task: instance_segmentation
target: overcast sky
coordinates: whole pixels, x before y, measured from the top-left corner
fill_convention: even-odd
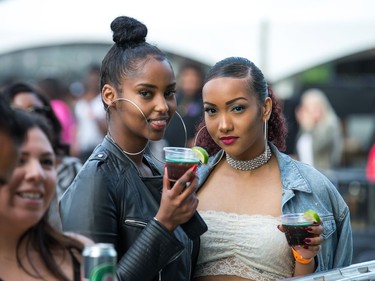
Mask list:
[[[187,1],[165,0],[109,0],[105,1],[73,0],[56,1],[48,0],[2,0],[0,4],[0,54],[7,51],[54,43],[83,42],[111,42],[110,22],[117,16],[122,15],[132,16],[145,23],[149,28],[148,39],[166,50],[211,64],[227,56],[238,55],[250,58],[261,67],[271,80],[276,80],[325,61],[370,48],[375,47],[375,1],[371,0],[267,0],[234,0],[230,1],[212,0],[191,0]]]

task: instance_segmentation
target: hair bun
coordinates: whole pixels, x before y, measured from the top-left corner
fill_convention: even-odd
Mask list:
[[[144,24],[133,18],[124,16],[120,16],[113,20],[111,24],[111,29],[113,32],[113,40],[118,46],[123,47],[130,47],[135,46],[146,41],[147,32],[148,32],[147,28]]]

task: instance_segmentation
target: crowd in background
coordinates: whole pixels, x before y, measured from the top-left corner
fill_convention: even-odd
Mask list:
[[[51,93],[51,88],[46,84],[58,86],[60,81],[44,80],[34,85],[21,82],[16,82],[4,87],[2,95],[7,103],[14,109],[20,109],[35,116],[43,117],[43,119],[51,130],[44,129],[49,141],[42,146],[54,151],[55,158],[50,158],[51,165],[56,162],[56,177],[53,176],[52,166],[43,169],[50,169],[51,176],[48,185],[49,190],[55,183],[58,192],[53,197],[53,192],[50,190],[50,196],[46,198],[45,207],[41,215],[46,226],[46,235],[53,235],[61,237],[54,242],[69,254],[69,258],[61,258],[64,265],[53,274],[63,279],[70,275],[77,281],[77,266],[81,261],[82,246],[93,241],[75,234],[63,233],[57,203],[81,170],[82,166],[96,147],[104,137],[107,129],[105,125],[105,111],[99,89],[99,70],[92,66],[83,79],[85,87],[81,97],[73,103],[69,101]],[[164,141],[171,145],[184,146],[196,146],[195,139],[198,130],[198,126],[203,119],[203,108],[201,108],[203,79],[204,75],[195,65],[188,64],[181,68],[180,81],[189,76],[194,76],[185,79],[194,84],[190,92],[182,86],[189,88],[182,81],[176,97],[179,102],[180,120],[181,124],[173,124],[177,127],[186,124],[183,140],[185,144],[180,145],[173,142],[172,136],[165,136]],[[325,119],[337,120],[331,116],[326,117],[329,105],[324,104],[325,107],[317,101],[318,109],[311,108],[309,113],[317,118],[310,120],[307,112],[301,113],[303,107],[311,106],[314,102],[312,101],[304,105],[302,100],[301,106],[296,109],[296,116],[301,125],[301,131],[298,135],[310,134],[309,158],[304,158],[298,148],[296,157],[311,165],[315,165],[313,160],[317,161],[318,156],[312,157],[314,147],[312,143],[314,126],[319,126],[320,120]],[[45,276],[52,273],[31,269],[30,271],[37,276]],[[30,129],[37,127],[45,128],[35,121],[30,122]],[[35,265],[32,261],[24,261],[26,270]],[[320,260],[321,270],[326,270],[330,267],[324,267],[325,261]],[[37,142],[38,133],[36,136],[30,136],[30,142]],[[46,262],[47,257],[42,256],[40,261],[41,265]],[[71,209],[73,217],[78,218],[75,209]],[[85,144],[79,137],[93,142]],[[337,124],[332,124],[327,121],[329,126],[337,127]],[[204,213],[205,204],[199,209]],[[331,159],[325,151],[324,155],[327,159]],[[202,269],[198,267],[198,274],[202,274]],[[317,90],[311,90],[319,93],[319,99],[322,93]],[[66,226],[70,225],[70,221],[65,221]],[[43,152],[48,154],[52,156],[52,152]],[[46,267],[55,268],[53,264]],[[60,259],[59,255],[52,260]],[[32,247],[42,247],[34,244]],[[78,199],[77,195],[71,198]],[[48,247],[54,247],[51,243]],[[172,131],[177,130],[175,126]],[[326,133],[324,128],[322,134]],[[62,211],[67,212],[68,208]],[[323,170],[327,166],[322,166]],[[204,218],[209,221],[209,217]],[[21,251],[26,251],[22,247]],[[302,273],[306,273],[303,268]]]
[[[0,87],[0,93],[13,84],[19,82],[31,86],[47,99],[61,126],[61,142],[66,145],[69,155],[76,157],[83,163],[105,134],[106,130],[106,124],[104,107],[100,99],[99,78],[100,65],[93,64],[88,66],[80,79],[68,85],[62,77],[47,77],[34,81],[20,81],[14,77],[10,80],[3,81]],[[350,146],[351,139],[347,139],[343,122],[337,115],[325,92],[317,88],[310,88],[299,94],[295,94],[292,99],[285,100],[283,111],[286,117],[288,129],[286,153],[321,170],[333,170],[343,168],[347,165],[346,146]],[[155,143],[150,141],[150,149],[157,158],[162,158],[162,146],[173,145],[190,147],[194,145],[194,132],[196,127],[203,115],[203,109],[201,105],[201,89],[206,71],[205,67],[196,62],[187,60],[179,65],[177,75],[178,82],[177,97],[178,105],[177,114],[173,117],[165,134],[164,139]],[[370,151],[372,145],[375,141],[375,131],[370,141],[371,145],[367,148],[363,147],[367,152],[367,156],[365,168],[368,179],[372,182],[373,178],[371,171],[372,155]],[[306,98],[309,91],[309,101],[303,102]],[[315,162],[313,158],[313,150],[315,155]],[[321,161],[320,157],[327,158]],[[309,136],[313,136],[314,142]],[[327,135],[328,131],[332,133]]]

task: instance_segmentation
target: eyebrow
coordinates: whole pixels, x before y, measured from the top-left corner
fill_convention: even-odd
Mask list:
[[[141,86],[150,88],[157,89],[157,86],[153,84],[143,83],[141,83],[136,86]],[[168,85],[167,85],[166,89],[167,88],[175,87],[176,86],[176,82],[174,82]]]
[[[55,153],[53,152],[46,152],[41,155],[43,156],[54,157],[55,155]]]
[[[53,152],[47,151],[42,153],[38,156],[45,157],[54,157],[55,155],[55,153]],[[21,151],[21,156],[28,156],[32,154],[31,152],[27,151]]]
[[[247,101],[247,99],[243,97],[239,97],[234,99],[233,99],[226,102],[225,105],[229,105],[234,103],[239,100],[243,100],[242,99],[246,101]],[[204,104],[213,105],[215,104],[208,102],[204,102]]]

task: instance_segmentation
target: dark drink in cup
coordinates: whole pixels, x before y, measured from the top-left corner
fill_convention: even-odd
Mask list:
[[[315,237],[315,234],[308,232],[306,228],[313,225],[314,221],[306,219],[304,216],[304,213],[292,213],[290,214],[285,214],[281,216],[282,224],[285,234],[289,246],[306,245],[304,241],[305,238],[310,238]]]
[[[174,160],[168,161],[168,159],[166,159],[166,162],[165,162],[168,173],[169,180],[170,180],[173,187],[174,182],[175,182],[181,177],[182,177],[185,172],[189,169],[200,162],[193,161],[192,159],[192,162],[178,162]]]
[[[194,165],[199,164],[199,160],[194,153],[190,148],[174,147],[164,147],[165,155],[165,162],[168,174],[169,179],[172,185],[181,177],[182,177],[184,173]]]
[[[167,170],[168,175],[170,182],[172,188],[174,183],[189,169],[194,165],[199,164],[199,160],[197,156],[191,148],[175,147],[164,147],[165,157],[165,163]],[[181,225],[182,228],[190,239],[193,240],[197,238],[205,232],[207,231],[207,225],[201,217],[197,211],[191,219],[185,223]]]

